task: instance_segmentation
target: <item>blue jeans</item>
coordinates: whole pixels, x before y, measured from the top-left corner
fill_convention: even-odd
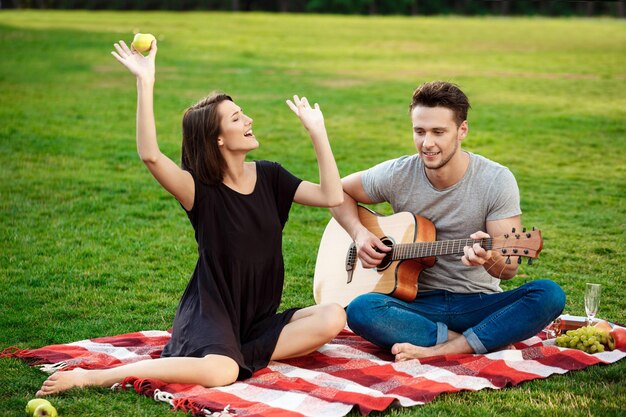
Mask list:
[[[476,353],[485,353],[534,336],[561,313],[565,304],[565,294],[557,284],[548,280],[536,280],[509,291],[490,294],[477,293],[469,294],[454,293],[443,290],[420,292],[414,301],[406,302],[383,294],[371,293],[359,296],[350,303],[347,308],[348,325],[357,334],[383,348],[389,348],[396,343],[407,342],[417,346],[430,346],[446,342],[448,338],[448,329],[465,336],[469,344]]]

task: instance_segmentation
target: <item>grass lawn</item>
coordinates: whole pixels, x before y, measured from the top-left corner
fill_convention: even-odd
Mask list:
[[[407,108],[413,88],[423,82],[441,78],[460,84],[471,100],[470,133],[463,147],[507,165],[516,176],[521,190],[524,225],[541,228],[545,240],[540,259],[532,266],[523,266],[517,278],[502,285],[506,289],[543,276],[557,281],[567,293],[566,313],[584,315],[583,291],[586,281],[604,285],[599,316],[625,324],[626,230],[626,27],[624,21],[607,19],[350,17],[258,14],[66,12],[2,11],[0,19],[0,347],[30,348],[140,330],[168,328],[197,257],[193,232],[181,207],[158,186],[138,158],[134,142],[136,89],[133,77],[109,55],[115,40],[132,40],[132,31],[153,32],[159,40],[155,109],[161,149],[175,160],[180,159],[180,120],[184,109],[215,88],[229,92],[255,121],[254,130],[262,145],[251,157],[278,161],[303,179],[318,180],[314,153],[305,132],[283,101],[297,93],[321,104],[342,176],[392,157],[414,152]],[[441,396],[428,405],[383,413],[396,416],[571,415],[617,416],[626,414],[625,361],[495,391],[465,392]],[[312,304],[312,278],[318,241],[330,216],[327,210],[294,206],[285,234],[286,283],[282,308]],[[131,393],[111,393],[106,389],[72,390],[52,400],[63,416],[172,416],[167,406]],[[0,364],[0,415],[19,416],[46,376],[17,360],[1,359]],[[378,211],[391,212],[387,206],[377,206]]]

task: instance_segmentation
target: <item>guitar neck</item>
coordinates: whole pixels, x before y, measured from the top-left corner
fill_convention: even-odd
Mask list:
[[[465,239],[425,242],[419,242],[404,244],[394,244],[391,256],[393,261],[399,260],[430,257],[446,255],[462,254],[464,246],[471,246],[477,243],[486,250],[491,250],[493,247],[493,238],[484,238],[482,239]]]

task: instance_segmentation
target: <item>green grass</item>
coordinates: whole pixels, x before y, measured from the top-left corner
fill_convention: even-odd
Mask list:
[[[386,159],[413,152],[407,106],[413,89],[422,82],[440,78],[459,83],[471,99],[470,134],[463,147],[507,165],[517,177],[521,191],[525,225],[542,228],[545,248],[533,267],[523,266],[519,277],[503,285],[506,289],[543,276],[557,281],[567,293],[566,313],[583,315],[582,295],[585,281],[604,285],[599,316],[626,324],[625,282],[626,156],[626,28],[623,21],[606,19],[353,17],[256,14],[42,12],[0,12],[0,347],[29,348],[139,330],[168,328],[196,259],[192,229],[179,205],[160,188],[137,158],[134,141],[135,81],[109,54],[114,40],[131,40],[133,30],[154,33],[160,41],[155,106],[160,145],[176,161],[180,156],[180,122],[183,109],[214,89],[226,90],[255,120],[255,132],[262,145],[252,158],[277,160],[301,178],[317,180],[314,154],[302,127],[283,102],[296,93],[320,102],[342,176]],[[622,415],[626,412],[625,361],[495,391],[467,392],[441,396],[428,405],[379,414],[400,416],[435,415]],[[326,210],[294,206],[285,234],[284,249],[287,272],[283,308],[313,304],[311,289],[316,249],[329,214]],[[63,416],[171,416],[167,406],[131,393],[111,393],[105,389],[73,390],[53,400]],[[0,364],[0,415],[19,416],[46,376],[17,360],[1,359]]]

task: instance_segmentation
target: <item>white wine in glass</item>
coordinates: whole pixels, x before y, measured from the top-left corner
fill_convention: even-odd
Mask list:
[[[584,298],[585,310],[587,317],[587,325],[591,325],[598,311],[600,299],[601,285],[597,284],[587,283],[586,285],[585,294]]]

